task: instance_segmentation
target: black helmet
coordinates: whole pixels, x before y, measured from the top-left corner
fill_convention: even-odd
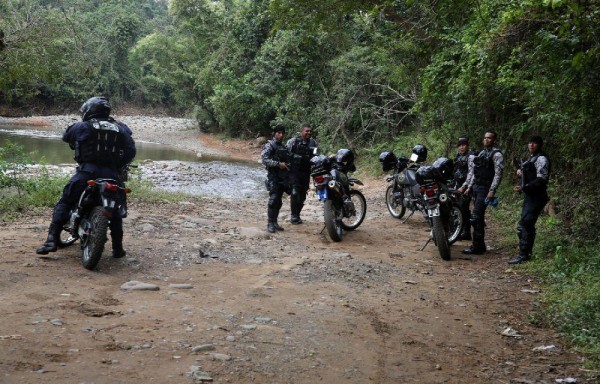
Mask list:
[[[346,166],[350,165],[354,163],[354,154],[352,150],[348,149],[339,149],[337,153],[335,159],[336,157],[336,162]]]
[[[107,98],[102,96],[97,96],[89,99],[82,105],[80,109],[82,120],[86,121],[96,117],[109,117],[111,111],[111,107],[109,102]]]
[[[453,176],[454,164],[453,160],[445,157],[440,157],[433,163],[433,167],[437,168],[443,179],[448,180],[452,178]]]
[[[397,164],[398,159],[397,158],[392,151],[386,151],[381,153],[379,157],[379,161],[382,163],[383,171],[389,171],[393,169]]]
[[[417,155],[417,159],[416,162],[418,163],[426,161],[427,157],[428,150],[427,149],[424,145],[418,144],[412,149],[412,153]]]

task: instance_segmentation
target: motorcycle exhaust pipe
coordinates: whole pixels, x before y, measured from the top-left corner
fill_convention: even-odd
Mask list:
[[[330,180],[328,183],[329,188],[333,188],[332,189],[336,187],[336,182],[334,180]]]
[[[440,202],[444,203],[448,200],[448,196],[445,194],[440,194],[439,198]]]

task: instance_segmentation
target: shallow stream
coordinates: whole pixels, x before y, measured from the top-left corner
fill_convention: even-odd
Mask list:
[[[262,198],[266,194],[264,184],[266,173],[263,167],[258,163],[233,160],[225,156],[205,155],[199,156],[192,151],[155,143],[136,141],[137,154],[134,164],[139,162],[143,178],[150,180],[155,187],[171,191],[183,192],[195,195],[212,196],[219,196],[227,198]],[[73,152],[66,143],[61,140],[61,136],[55,133],[35,130],[30,127],[0,125],[0,147],[6,145],[7,141],[22,146],[34,162],[67,167],[72,167],[76,164],[73,159]]]

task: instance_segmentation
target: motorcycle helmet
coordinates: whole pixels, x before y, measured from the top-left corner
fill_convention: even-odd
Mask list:
[[[80,111],[83,122],[98,117],[105,118],[109,116],[111,111],[111,107],[109,102],[107,98],[102,96],[97,96],[89,99],[81,106]]]
[[[379,157],[379,161],[382,163],[383,171],[389,171],[393,169],[396,165],[398,160],[394,153],[390,151],[386,151],[381,153]]]
[[[340,149],[337,153],[335,158],[337,163],[338,163],[344,166],[349,166],[353,164],[354,162],[355,157],[353,151],[349,149]]]
[[[424,145],[418,144],[411,150],[413,154],[417,155],[417,158],[416,162],[418,163],[426,161],[427,157],[428,150],[427,149]]]
[[[444,180],[448,180],[452,178],[453,176],[454,164],[453,160],[450,159],[445,157],[440,157],[433,163],[433,167],[437,168],[440,174]]]

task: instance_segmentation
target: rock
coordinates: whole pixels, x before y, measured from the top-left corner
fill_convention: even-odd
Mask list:
[[[180,284],[176,284],[174,283],[169,285],[170,288],[181,289],[190,289],[194,288],[193,285],[184,283]]]
[[[125,283],[119,287],[123,290],[144,290],[157,291],[160,289],[157,285],[146,283],[145,283],[138,281],[130,281]]]
[[[191,348],[192,352],[195,353],[201,352],[214,350],[215,348],[213,344],[203,344]]]
[[[233,358],[232,357],[226,354],[218,353],[210,353],[210,355],[209,355],[212,360],[223,361],[229,361]]]

